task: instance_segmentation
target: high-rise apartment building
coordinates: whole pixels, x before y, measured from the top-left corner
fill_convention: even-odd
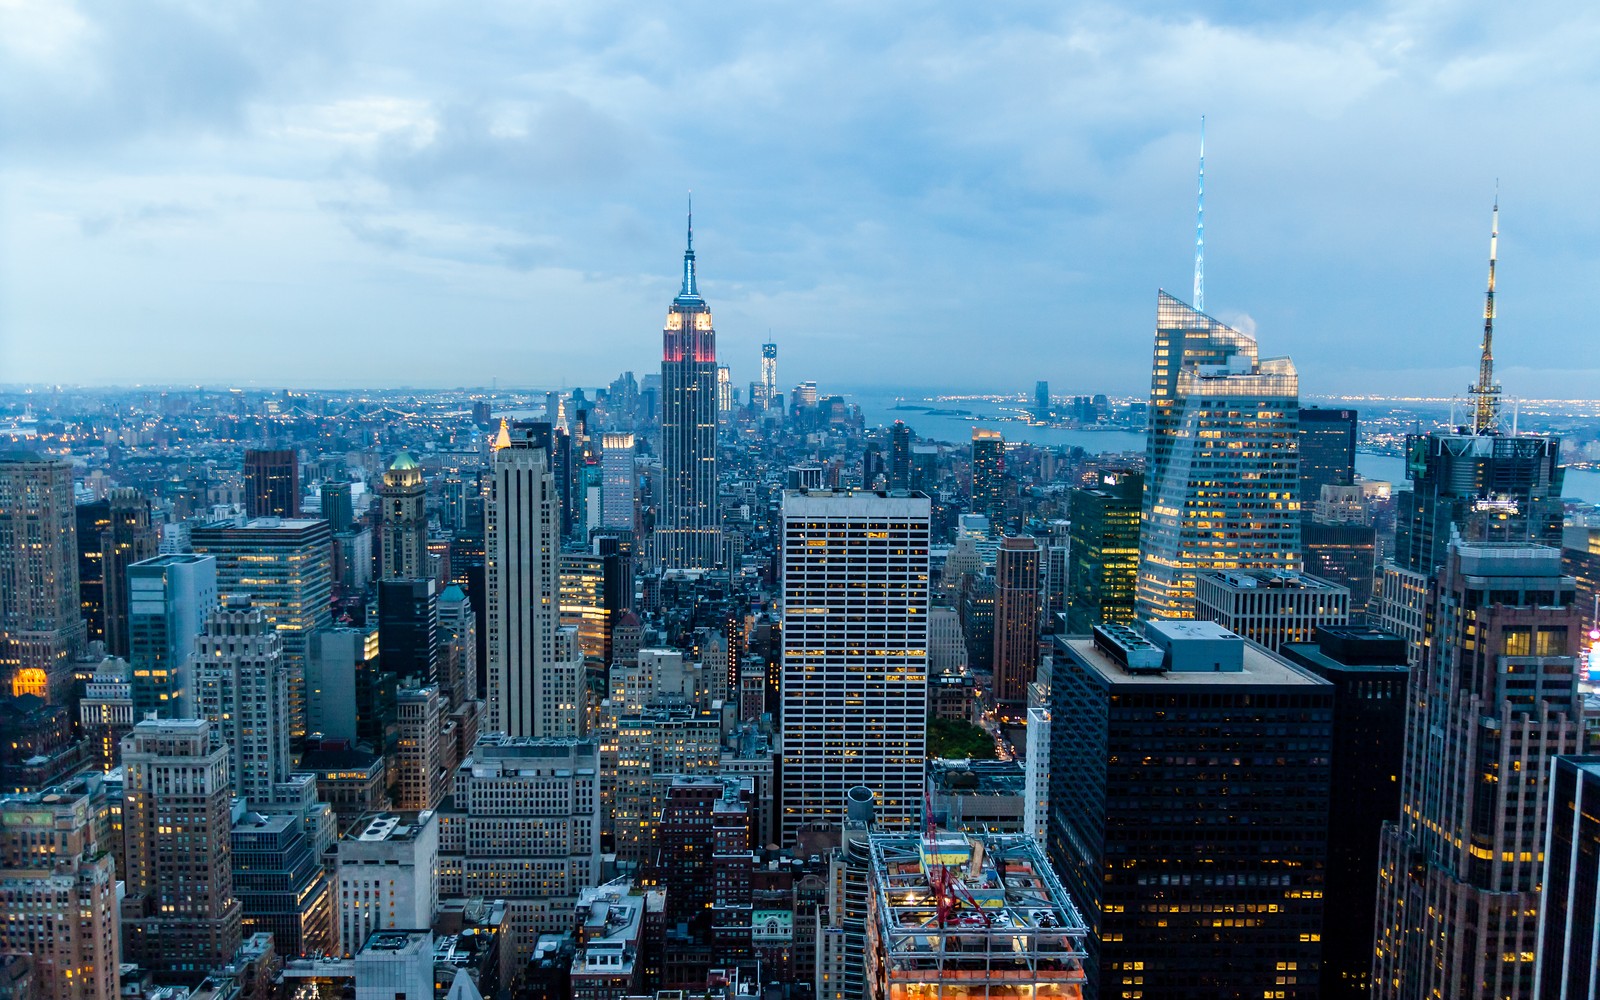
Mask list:
[[[224,598],[247,597],[280,633],[289,681],[292,738],[304,737],[306,714],[304,682],[310,635],[332,624],[331,533],[327,521],[295,518],[260,517],[243,521],[196,526],[190,536],[195,553],[214,555],[219,595]]]
[[[219,600],[215,557],[190,553],[160,555],[128,566],[131,691],[133,718],[136,723],[152,712],[162,718],[187,718],[193,709],[190,657],[207,618]]]
[[[600,526],[607,529],[634,530],[636,521],[637,477],[635,467],[635,438],[631,432],[605,432],[601,436],[602,509]]]
[[[0,588],[0,681],[12,695],[31,694],[59,702],[65,700],[72,681],[71,662],[87,639],[78,590],[78,548],[71,464],[29,452],[0,452]]]
[[[123,657],[129,656],[129,614],[128,567],[134,563],[156,556],[159,550],[161,528],[152,522],[150,501],[136,489],[118,487],[107,494],[108,522],[99,539],[101,550],[100,567],[103,574],[103,607],[104,636],[108,654]]]
[[[518,965],[528,961],[538,934],[570,930],[574,904],[580,891],[599,882],[601,809],[597,747],[593,741],[529,739],[489,735],[482,737],[456,771],[453,794],[440,813],[440,890],[443,895],[506,899],[510,919],[509,940]]]
[[[1600,756],[1556,757],[1550,784],[1547,837],[1544,851],[1546,871],[1539,918],[1539,946],[1532,997],[1571,1000],[1594,997],[1600,989],[1600,891],[1600,778]]]
[[[1127,626],[1096,626],[1091,636],[1057,636],[1053,663],[1048,847],[1051,859],[1088,925],[1085,998],[1101,1000],[1127,995],[1165,998],[1272,997],[1307,1000],[1318,996],[1326,866],[1333,686],[1210,622],[1150,621],[1142,634]]]
[[[1457,538],[1430,589],[1426,627],[1429,640],[1410,676],[1405,761],[1400,781],[1401,811],[1383,830],[1373,997],[1378,1000],[1487,995],[1531,1000],[1538,949],[1537,926],[1545,867],[1548,798],[1556,755],[1580,753],[1584,745],[1583,697],[1578,685],[1579,612],[1574,605],[1574,581],[1562,575],[1559,549],[1514,542],[1464,543]]]
[[[1354,467],[1357,442],[1358,411],[1350,409],[1311,407],[1300,407],[1298,413],[1299,451],[1300,458],[1299,495],[1302,511],[1319,501],[1322,485],[1351,486],[1354,482]]]
[[[383,475],[377,491],[381,509],[381,530],[380,541],[381,577],[387,579],[412,579],[434,577],[430,570],[427,543],[426,485],[421,467],[409,452],[400,452]]]
[[[1032,682],[1039,654],[1041,574],[1043,549],[1032,536],[1009,536],[1003,539],[997,553],[995,569],[995,613],[993,651],[993,697],[1009,714],[1020,718],[1027,699],[1027,685]]]
[[[161,982],[198,984],[215,968],[231,961],[241,942],[242,905],[233,892],[230,808],[229,748],[213,739],[207,719],[141,720],[123,743],[124,799],[122,818],[127,864],[126,895],[122,903],[123,956],[156,974]]]
[[[503,424],[493,452],[493,494],[487,519],[487,730],[515,737],[576,737],[585,725],[582,654],[575,629],[560,624],[559,501],[546,450],[536,445],[534,429],[520,426],[514,432]]]
[[[971,511],[988,517],[997,527],[1004,519],[1005,445],[1001,431],[983,428],[974,428],[971,437]]]
[[[1067,583],[1067,634],[1087,635],[1096,624],[1131,624],[1135,617],[1143,476],[1136,472],[1104,473],[1097,488],[1072,490],[1069,500],[1070,521],[1068,555],[1070,566]]]
[[[229,777],[234,793],[245,799],[252,809],[266,809],[289,797],[282,787],[290,778],[288,678],[284,669],[280,634],[268,624],[264,611],[240,604],[214,609],[205,620],[203,633],[195,641],[193,685],[197,717],[211,721],[211,737],[230,752]]]
[[[64,784],[35,793],[0,796],[0,946],[0,954],[26,954],[32,958],[32,990],[17,996],[34,1000],[118,1000],[120,987],[119,921],[116,878],[103,782],[96,776],[79,776]]]
[[[301,517],[298,457],[295,449],[247,449],[244,456],[245,506],[247,516],[254,518],[268,517],[297,518]]]
[[[781,685],[783,734],[781,844],[793,844],[802,825],[841,822],[847,789],[861,784],[878,791],[878,824],[889,830],[913,830],[921,821],[927,698],[927,629],[930,501],[923,495],[791,491],[784,494],[781,557],[783,611]]]
[[[712,315],[697,287],[691,216],[688,245],[684,256],[682,285],[668,312],[663,334],[661,442],[662,446],[662,479],[655,530],[655,561],[668,568],[710,568],[719,564],[721,547],[717,465],[717,357]]]
[[[1137,605],[1139,617],[1188,618],[1194,615],[1194,573],[1204,570],[1299,571],[1301,558],[1298,488],[1298,378],[1288,358],[1258,359],[1256,341],[1164,293],[1159,292],[1141,528]]]

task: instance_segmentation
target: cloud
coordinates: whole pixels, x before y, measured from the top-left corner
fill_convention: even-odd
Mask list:
[[[784,378],[1005,388],[1047,378],[1062,391],[1138,391],[1145,385],[1154,288],[1189,289],[1198,116],[1208,114],[1207,300],[1222,317],[1255,322],[1264,355],[1292,354],[1308,393],[1359,390],[1380,375],[1446,393],[1475,352],[1490,190],[1502,178],[1502,359],[1531,396],[1590,348],[1579,296],[1600,274],[1593,238],[1600,210],[1584,189],[1600,140],[1584,123],[1600,118],[1600,14],[1578,5],[1397,0],[1308,7],[1265,2],[1035,4],[1004,7],[824,2],[774,10],[694,4],[669,11],[618,3],[444,7],[427,4],[111,4],[0,0],[0,151],[6,210],[0,244],[0,367],[11,379],[121,378],[120,346],[158,336],[169,346],[148,379],[190,380],[219,361],[215,331],[228,328],[231,355],[265,379],[312,380],[320,358],[382,338],[386,351],[352,354],[370,382],[538,381],[554,373],[593,383],[652,366],[662,311],[676,287],[684,192],[695,189],[701,275],[736,382],[747,381],[769,327],[782,346]],[[66,338],[87,348],[66,355],[50,348]]]

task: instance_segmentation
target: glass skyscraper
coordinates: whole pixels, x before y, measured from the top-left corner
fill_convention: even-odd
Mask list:
[[[1192,618],[1195,574],[1201,570],[1299,571],[1301,558],[1298,489],[1298,380],[1294,364],[1287,358],[1258,359],[1256,341],[1160,291],[1154,353],[1146,473],[1142,512],[1137,607],[1140,618]]]

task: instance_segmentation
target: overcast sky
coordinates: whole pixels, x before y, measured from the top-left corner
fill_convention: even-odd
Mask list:
[[[873,4],[352,3],[0,2],[0,382],[196,382],[309,386],[597,384],[658,363],[663,312],[678,288],[686,191],[694,189],[699,272],[736,385],[754,379],[768,330],[780,346],[780,381],[963,388],[1135,392],[1147,389],[1156,289],[1191,297],[1198,119],[1207,115],[1206,310],[1257,334],[1263,355],[1292,355],[1305,393],[1458,393],[1475,374],[1492,199],[1498,177],[1502,210],[1497,355],[1509,394],[1600,397],[1600,345],[1582,310],[1600,288],[1600,8],[1571,3],[1405,2],[1324,9],[1272,0],[1209,3]]]

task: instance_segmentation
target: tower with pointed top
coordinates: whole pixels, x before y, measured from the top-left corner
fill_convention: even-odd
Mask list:
[[[664,482],[654,537],[655,560],[667,569],[704,569],[716,567],[720,557],[721,535],[717,496],[717,432],[718,416],[716,343],[711,311],[697,287],[691,207],[681,289],[669,308],[663,332],[661,432]]]
[[[1200,126],[1200,147],[1198,177],[1197,210],[1197,230],[1194,268],[1193,305],[1196,310],[1203,312],[1205,308],[1204,301],[1204,176],[1205,116],[1202,114]]]
[[[1478,434],[1490,433],[1496,429],[1501,388],[1494,380],[1493,335],[1493,323],[1495,315],[1495,272],[1497,257],[1498,225],[1498,197],[1496,196],[1492,213],[1491,240],[1484,317],[1484,329],[1481,347],[1479,381],[1467,391],[1475,398],[1474,415],[1474,432]]]
[[[409,452],[400,452],[383,476],[378,490],[382,511],[381,562],[383,579],[407,579],[428,577],[427,522],[425,507],[426,485],[421,467]]]

